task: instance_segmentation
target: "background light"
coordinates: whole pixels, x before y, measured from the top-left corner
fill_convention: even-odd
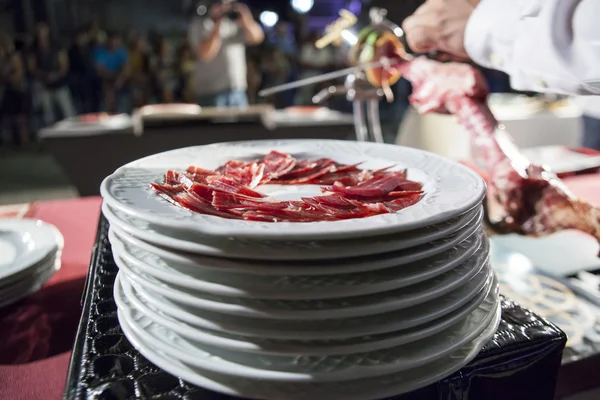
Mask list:
[[[204,5],[199,5],[196,10],[198,15],[200,16],[204,16],[208,11],[207,7]]]
[[[302,14],[309,12],[312,8],[314,4],[314,0],[291,0],[291,5],[294,10],[299,13]]]
[[[352,32],[348,30],[344,30],[341,34],[342,38],[350,45],[353,46],[357,44],[358,42],[358,37]]]
[[[276,25],[279,20],[279,16],[276,12],[270,11],[263,11],[260,15],[260,20],[262,24],[266,27],[270,28]]]
[[[347,7],[348,11],[352,12],[353,14],[358,15],[361,13],[362,9],[362,4],[361,0],[350,0]]]

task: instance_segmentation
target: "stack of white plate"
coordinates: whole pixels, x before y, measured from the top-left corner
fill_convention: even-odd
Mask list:
[[[64,243],[63,235],[53,226],[38,220],[18,219],[0,219],[0,308],[9,305],[39,290],[60,268],[61,264],[60,259]]]
[[[219,392],[246,398],[278,399],[377,399],[413,390],[448,376],[472,360],[495,333],[500,317],[498,286],[489,266],[489,243],[482,227],[482,206],[486,186],[478,175],[462,165],[422,151],[390,145],[334,141],[281,141],[231,143],[183,149],[155,155],[126,165],[107,178],[102,185],[103,212],[111,224],[110,237],[115,260],[120,269],[114,292],[122,330],[139,352],[162,369],[192,383]],[[398,213],[345,221],[310,223],[268,223],[232,220],[192,213],[167,203],[152,193],[147,182],[160,180],[166,169],[184,169],[191,165],[214,169],[231,159],[253,160],[275,149],[300,158],[331,158],[346,165],[365,160],[364,168],[375,169],[395,164],[400,168],[408,168],[408,178],[424,183],[425,196],[419,203]],[[279,200],[320,194],[319,186],[266,187],[258,187]]]

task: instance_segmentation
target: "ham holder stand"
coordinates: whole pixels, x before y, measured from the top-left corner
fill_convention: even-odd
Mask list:
[[[328,26],[324,37],[317,41],[316,46],[320,48],[333,44],[349,48],[351,67],[333,72],[266,89],[258,93],[261,97],[296,88],[310,85],[346,76],[344,85],[332,85],[322,90],[314,96],[312,100],[314,104],[321,104],[332,96],[345,95],[347,100],[353,103],[353,109],[355,132],[358,141],[384,142],[379,113],[379,102],[384,96],[391,102],[393,98],[388,85],[385,89],[380,82],[374,81],[373,77],[367,76],[367,71],[378,69],[383,70],[388,66],[395,55],[384,53],[375,48],[383,46],[370,42],[368,38],[361,38],[359,30],[365,34],[374,33],[373,40],[379,42],[382,37],[387,36],[389,45],[389,38],[397,39],[390,46],[402,43],[402,50],[408,47],[404,40],[404,33],[398,25],[386,19],[387,11],[380,8],[372,8],[369,13],[369,22],[361,29],[354,29],[357,24],[357,17],[345,10],[341,10],[339,19]],[[367,58],[353,56],[363,50],[359,47],[366,42],[373,46],[365,51]],[[377,53],[381,53],[382,57],[377,57]],[[399,75],[393,78],[399,79]]]

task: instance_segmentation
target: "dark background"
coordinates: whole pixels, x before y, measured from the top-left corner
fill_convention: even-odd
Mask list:
[[[141,32],[158,31],[162,33],[185,30],[191,14],[200,0],[0,0],[0,30],[18,37],[32,31],[37,21],[47,21],[55,35],[66,36],[82,25],[95,20],[107,29],[122,31],[129,29],[135,29]],[[364,13],[370,6],[387,7],[391,21],[399,23],[414,11],[423,0],[315,0],[315,4],[309,15],[301,17],[311,20],[311,26],[324,26],[336,17],[339,9],[348,7],[352,3],[361,2]],[[288,0],[245,0],[257,14],[265,10],[277,11],[283,21],[298,18],[292,11]]]

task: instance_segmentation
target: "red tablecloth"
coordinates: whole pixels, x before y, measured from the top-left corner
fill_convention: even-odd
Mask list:
[[[44,202],[33,204],[26,217],[42,219],[57,226],[65,237],[65,247],[62,258],[62,268],[42,290],[24,301],[0,311],[0,400],[50,400],[62,398],[70,354],[80,315],[80,301],[96,231],[101,201],[98,197],[84,199]],[[600,174],[571,176],[564,180],[572,190],[581,197],[600,205]]]
[[[26,216],[40,219],[55,225],[65,237],[65,246],[62,258],[62,268],[42,290],[27,299],[0,311],[0,400],[50,400],[62,398],[69,359],[81,311],[80,301],[90,260],[91,252],[95,237],[101,202],[100,198],[86,198],[84,199],[44,202],[33,204]]]

